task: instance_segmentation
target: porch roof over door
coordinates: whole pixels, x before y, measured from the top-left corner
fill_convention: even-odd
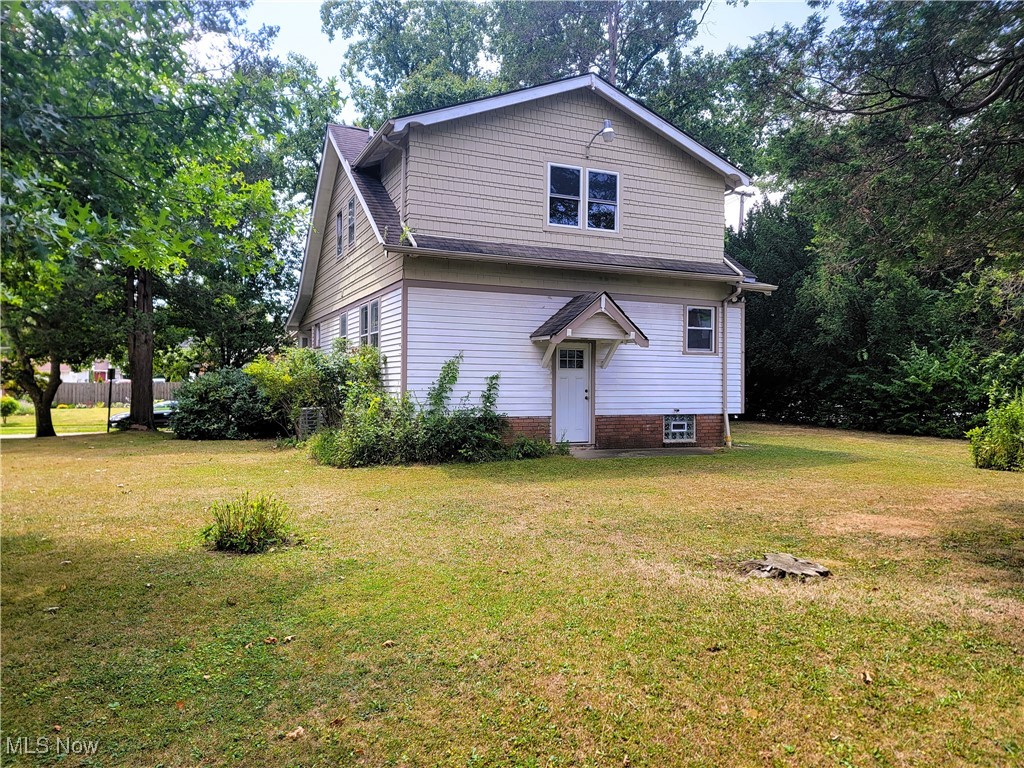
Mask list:
[[[548,343],[542,363],[547,368],[556,345],[568,341],[597,341],[609,346],[600,364],[606,368],[618,346],[625,343],[631,343],[643,348],[649,347],[649,340],[645,333],[635,324],[607,292],[589,292],[575,296],[537,328],[531,335],[531,340],[537,343]]]

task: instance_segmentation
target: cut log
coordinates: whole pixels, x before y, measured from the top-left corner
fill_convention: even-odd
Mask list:
[[[740,570],[748,575],[763,578],[784,578],[791,576],[802,579],[811,578],[825,578],[831,575],[830,571],[822,565],[795,557],[786,553],[765,553],[764,558],[760,560],[748,560],[739,564]]]

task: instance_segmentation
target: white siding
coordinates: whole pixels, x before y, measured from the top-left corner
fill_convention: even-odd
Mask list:
[[[512,416],[547,416],[551,415],[552,371],[540,366],[545,346],[531,342],[528,335],[566,303],[569,297],[481,291],[412,287],[408,291],[408,349],[407,388],[421,402],[444,362],[461,352],[465,356],[453,401],[469,396],[470,402],[476,403],[487,375],[501,373],[498,409]],[[595,406],[597,415],[669,415],[676,409],[685,414],[721,414],[722,354],[682,354],[685,304],[649,301],[619,301],[624,311],[651,339],[647,350],[628,343],[620,346],[607,369],[596,368]],[[742,307],[729,308],[729,364],[730,412],[740,412],[742,371]],[[598,361],[603,357],[603,349],[598,349]]]
[[[584,322],[578,329],[574,327],[573,330],[574,334],[580,337],[591,338],[598,338],[621,339],[623,336],[623,331],[621,327],[607,315],[599,312]]]
[[[543,347],[530,341],[530,334],[568,301],[568,296],[547,296],[411,287],[408,292],[408,345],[407,390],[423,403],[427,390],[436,379],[443,363],[460,353],[464,353],[460,378],[453,395],[454,404],[468,395],[470,403],[477,403],[487,376],[500,373],[498,410],[512,416],[550,416],[552,392],[551,370],[542,367]]]
[[[386,359],[384,373],[385,385],[388,390],[394,394],[399,394],[401,390],[402,320],[402,291],[400,287],[380,298],[380,351]]]

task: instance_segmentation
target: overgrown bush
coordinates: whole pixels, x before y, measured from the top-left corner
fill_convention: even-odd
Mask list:
[[[263,552],[272,547],[287,543],[289,536],[286,504],[272,496],[256,495],[251,497],[247,492],[237,500],[215,502],[210,509],[215,521],[203,531],[204,538],[214,549],[248,554]]]
[[[511,444],[507,446],[507,454],[509,459],[518,460],[541,458],[553,455],[560,450],[554,446],[548,441],[530,438],[522,435],[516,438]]]
[[[15,398],[5,395],[0,398],[0,418],[3,424],[7,424],[7,417],[17,414],[20,408],[18,401]]]
[[[497,374],[488,378],[478,405],[470,405],[466,398],[453,408],[451,400],[462,362],[461,355],[445,363],[437,381],[428,391],[425,404],[418,409],[408,396],[397,397],[383,390],[380,359],[368,351],[349,368],[348,390],[341,427],[322,430],[309,441],[310,455],[317,463],[341,467],[351,467],[414,462],[434,463],[483,461],[548,455],[553,451],[548,444],[522,438],[507,447],[502,440],[508,429],[508,421],[496,409],[499,382]]]
[[[237,368],[222,368],[185,383],[177,392],[177,409],[171,418],[171,427],[177,437],[187,439],[247,439],[273,436],[278,431],[272,419],[269,405],[252,378]]]
[[[340,426],[346,392],[348,371],[365,352],[361,350],[349,353],[341,339],[328,354],[312,348],[288,348],[273,357],[261,356],[244,368],[245,372],[253,378],[269,405],[273,419],[284,432],[298,437],[301,409],[306,408],[321,408],[326,426]]]
[[[967,434],[971,444],[971,451],[975,466],[981,468],[1009,471],[1021,471],[1024,467],[1024,390],[1011,400],[1001,405],[994,406],[988,410],[986,424],[971,430]]]

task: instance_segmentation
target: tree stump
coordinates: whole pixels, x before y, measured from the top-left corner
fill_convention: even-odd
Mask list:
[[[821,565],[807,560],[800,559],[786,553],[765,553],[764,558],[760,560],[748,560],[739,564],[740,571],[750,576],[755,576],[761,578],[784,578],[791,576],[803,580],[807,578],[825,578],[831,575],[830,570]]]

